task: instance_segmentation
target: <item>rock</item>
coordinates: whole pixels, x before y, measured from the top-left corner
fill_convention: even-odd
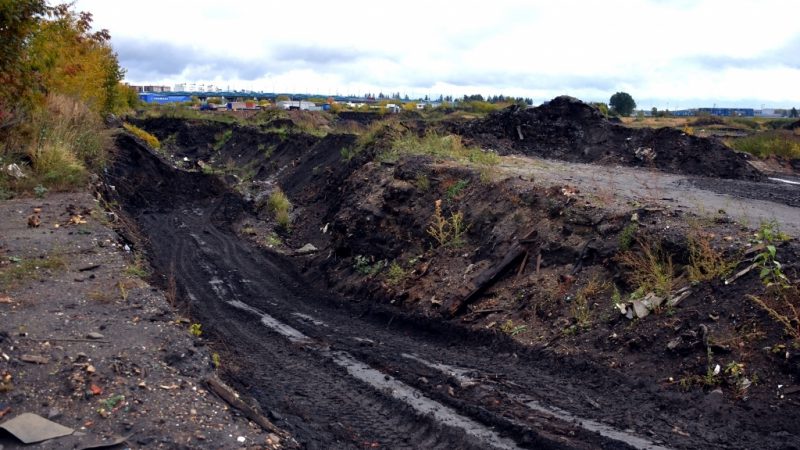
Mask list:
[[[41,224],[41,220],[39,215],[37,214],[31,214],[27,219],[27,223],[29,228],[36,228],[40,226]]]
[[[96,332],[91,332],[87,334],[87,338],[92,339],[103,339],[105,336],[103,334]]]
[[[309,243],[307,243],[302,247],[296,250],[295,253],[299,255],[306,254],[317,252],[318,250],[313,244]]]

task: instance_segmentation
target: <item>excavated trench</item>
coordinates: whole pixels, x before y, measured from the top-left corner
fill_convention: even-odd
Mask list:
[[[719,446],[775,448],[800,444],[800,438],[762,430],[742,410],[723,419],[718,408],[701,395],[665,390],[625,371],[612,369],[583,358],[559,355],[546,348],[521,346],[505,335],[468,329],[448,321],[417,315],[387,304],[343,300],[322,288],[326,261],[321,256],[312,263],[264,249],[236,233],[237,225],[258,221],[255,202],[230,189],[219,176],[179,169],[126,134],[118,135],[116,160],[105,176],[109,195],[115,198],[143,236],[148,257],[164,285],[175,285],[179,298],[222,356],[221,375],[260,408],[276,425],[288,431],[302,448],[692,448]],[[290,197],[322,199],[306,220],[323,226],[342,205],[341,185],[352,173],[310,174],[329,159],[339,160],[339,150],[352,143],[352,137],[338,136],[321,139],[267,140],[273,162],[253,165],[255,142],[229,143],[229,158],[247,162],[249,170],[266,183],[277,174]],[[173,122],[163,136],[179,135],[180,157],[207,152],[218,132],[181,142],[180,123]],[[345,247],[333,240],[328,256],[357,251],[357,242]],[[339,222],[340,234],[352,231]]]

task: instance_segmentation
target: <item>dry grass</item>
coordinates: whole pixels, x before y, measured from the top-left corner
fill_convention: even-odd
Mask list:
[[[687,236],[689,253],[689,264],[687,267],[687,271],[690,281],[695,282],[708,281],[717,278],[723,277],[729,273],[738,265],[738,261],[732,261],[725,258],[722,252],[714,248],[711,241],[711,237],[708,234],[697,231]]]
[[[160,149],[161,144],[157,137],[142,129],[126,122],[123,125],[124,129],[142,140],[150,147],[154,149]]]
[[[571,314],[578,327],[582,328],[586,328],[590,326],[592,321],[590,311],[590,301],[607,291],[609,289],[610,283],[606,281],[601,281],[598,276],[593,276],[584,287],[577,292],[571,306]]]
[[[110,135],[105,129],[98,115],[89,109],[84,103],[62,95],[49,95],[46,100],[45,108],[33,115],[29,126],[30,136],[25,140],[24,155],[30,162],[31,175],[16,186],[17,190],[30,190],[33,186],[42,185],[53,191],[65,191],[81,187],[85,184],[89,170],[101,170],[106,162]],[[4,158],[12,161],[22,159],[20,154],[9,154],[8,147],[3,153]]]
[[[644,238],[636,238],[637,245],[635,249],[621,252],[615,257],[616,261],[626,269],[623,275],[628,283],[642,293],[653,292],[659,295],[668,295],[675,285],[675,272],[671,255],[664,253],[659,242],[652,242],[645,236]]]
[[[800,341],[800,290],[795,286],[787,288],[779,288],[768,290],[767,295],[763,298],[752,295],[746,296],[749,298],[766,312],[777,322],[782,326],[787,335],[791,336],[796,341]]]
[[[291,224],[290,212],[292,205],[285,193],[277,187],[270,195],[267,202],[268,210],[273,214],[278,225],[279,226],[284,229],[288,229]]]

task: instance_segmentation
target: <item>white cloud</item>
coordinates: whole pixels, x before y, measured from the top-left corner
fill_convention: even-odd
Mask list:
[[[730,1],[712,0],[521,1],[509,0],[446,2],[409,0],[388,6],[367,1],[308,1],[272,2],[239,0],[217,1],[140,0],[136,1],[78,0],[75,8],[94,12],[96,27],[110,29],[113,42],[132,82],[168,83],[216,80],[218,84],[262,90],[334,93],[397,92],[420,95],[480,93],[531,96],[538,102],[565,93],[589,100],[606,100],[619,89],[631,93],[641,106],[695,106],[744,102],[749,106],[790,106],[800,103],[800,91],[794,87],[800,77],[797,51],[800,47],[800,30],[795,24],[800,12],[800,3],[795,0]]]

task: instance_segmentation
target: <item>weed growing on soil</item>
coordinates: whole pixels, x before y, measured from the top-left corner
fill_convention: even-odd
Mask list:
[[[793,287],[785,289],[780,289],[772,296],[769,295],[763,298],[749,294],[747,297],[764,310],[771,317],[782,326],[787,335],[791,336],[796,341],[800,341],[800,294],[797,287]]]
[[[149,276],[149,272],[141,256],[135,255],[133,264],[127,266],[124,271],[125,275],[131,277],[146,278]]]
[[[211,355],[212,366],[213,364],[214,368],[219,368],[221,365],[221,359],[219,354],[215,352]]]
[[[363,275],[368,276],[373,276],[379,273],[386,265],[386,260],[374,261],[374,257],[369,257],[362,255],[355,255],[355,261],[353,267],[357,272]]]
[[[777,242],[788,240],[788,236],[780,232],[776,223],[772,222],[762,224],[757,234],[758,241],[764,245],[765,250],[757,255],[754,260],[760,267],[760,278],[767,287],[775,285],[783,287],[788,287],[788,279],[782,271],[782,264],[776,259],[777,253],[777,249],[775,245]]]
[[[396,260],[389,265],[386,276],[386,280],[389,285],[399,285],[405,278],[408,272]]]
[[[468,228],[464,222],[463,214],[460,212],[451,213],[450,219],[444,217],[441,207],[442,200],[436,200],[434,213],[431,219],[430,225],[426,231],[440,246],[459,246],[463,244],[463,236]]]
[[[447,189],[446,194],[448,200],[451,201],[459,197],[459,196],[463,191],[469,184],[469,180],[461,179]]]
[[[669,294],[675,283],[674,277],[675,273],[671,255],[664,253],[659,243],[648,243],[646,239],[635,238],[639,251],[630,250],[619,253],[616,257],[617,262],[626,268],[625,276],[630,284],[636,287],[636,291],[644,293],[649,292],[664,296]]]
[[[625,227],[620,234],[619,239],[620,250],[626,251],[630,249],[634,241],[635,235],[638,229],[638,222],[632,222],[625,226]]]
[[[738,261],[730,261],[725,258],[723,254],[712,246],[710,236],[699,232],[696,232],[688,236],[689,262],[687,269],[690,282],[695,282],[708,281],[717,278],[723,277],[729,273],[738,265]]]
[[[274,233],[270,233],[270,234],[264,237],[264,245],[265,245],[270,248],[275,247],[282,245],[282,241],[278,235]]]
[[[161,144],[157,137],[142,129],[134,125],[130,124],[126,122],[127,123],[123,123],[123,128],[146,143],[150,147],[156,150],[161,149]]]
[[[277,187],[270,195],[267,202],[268,210],[273,214],[278,226],[285,230],[290,229],[291,221],[289,213],[292,207],[291,203],[285,193]]]
[[[213,146],[214,151],[218,151],[231,139],[233,134],[233,130],[228,129],[214,137],[217,139]]]
[[[48,191],[48,189],[43,186],[41,184],[36,186],[33,189],[35,196],[39,199],[43,199],[45,195]]]
[[[527,329],[527,325],[515,325],[513,321],[509,319],[500,326],[500,330],[505,333],[511,336],[515,336],[521,333]]]
[[[202,325],[198,323],[194,323],[190,325],[189,330],[190,334],[195,337],[198,338],[202,335]]]
[[[17,258],[9,259],[9,264],[0,266],[0,287],[7,289],[17,283],[27,280],[40,278],[41,271],[46,270],[62,270],[67,268],[66,262],[62,256],[58,255],[52,255],[48,257],[39,259],[29,259]]]
[[[426,175],[422,174],[418,174],[415,179],[414,184],[420,192],[427,192],[430,188],[430,180]]]
[[[608,289],[609,283],[600,280],[596,275],[590,279],[586,286],[585,286],[577,292],[571,306],[571,313],[576,325],[580,328],[587,328],[591,325],[590,304],[590,299],[595,298]]]

